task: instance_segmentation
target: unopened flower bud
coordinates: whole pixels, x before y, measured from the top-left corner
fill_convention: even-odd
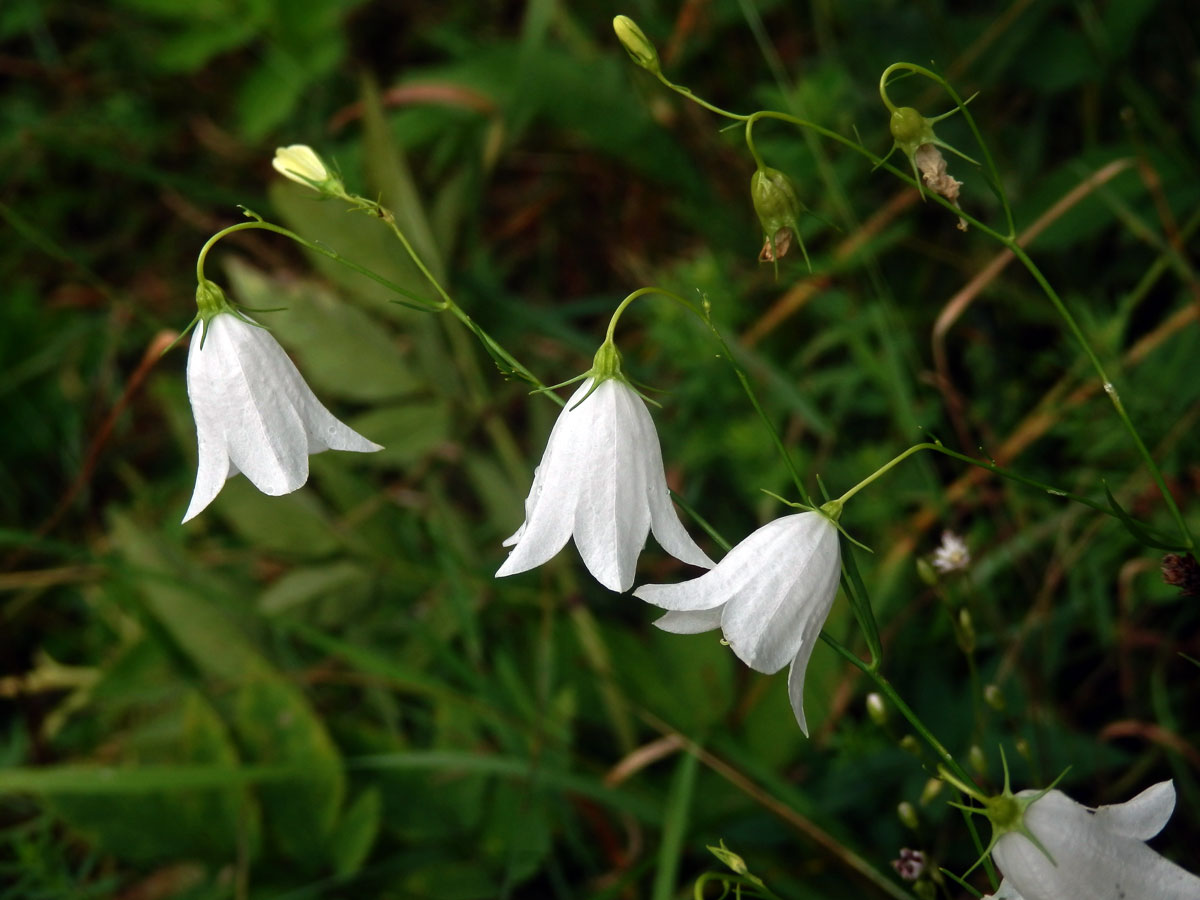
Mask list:
[[[964,607],[959,611],[957,633],[958,643],[964,653],[969,654],[974,652],[976,645],[976,633],[973,624],[973,619],[968,609]]]
[[[927,585],[931,587],[936,586],[939,580],[937,572],[934,567],[929,561],[923,558],[918,558],[916,562],[917,573],[920,579]]]
[[[631,19],[624,15],[617,15],[613,20],[613,27],[617,37],[633,61],[639,66],[656,75],[661,72],[660,62],[656,49],[637,24]]]
[[[998,711],[1003,711],[1006,705],[1004,696],[999,687],[994,684],[987,684],[984,689],[983,694],[985,702],[994,709]]]
[[[1018,738],[1015,743],[1015,745],[1017,752],[1020,756],[1028,761],[1032,761],[1032,756],[1030,744],[1025,738]]]
[[[981,776],[987,775],[987,762],[985,754],[978,745],[973,745],[968,749],[967,758],[968,763],[975,772]]]
[[[910,829],[915,830],[919,827],[919,818],[916,809],[913,804],[907,801],[903,801],[897,805],[897,813],[898,817],[903,824]]]
[[[743,858],[738,854],[726,847],[722,838],[717,847],[707,846],[707,849],[719,860],[737,874],[744,875],[748,874],[748,869]]]
[[[328,170],[321,158],[307,145],[298,144],[277,148],[272,164],[276,171],[293,181],[323,193],[342,194],[344,190],[340,179]]]
[[[921,754],[921,746],[915,735],[907,734],[898,742],[901,749],[914,755],[919,757]]]
[[[938,778],[931,778],[926,781],[918,801],[921,806],[926,806],[936,798],[940,794],[944,787],[944,782]]]
[[[879,726],[883,726],[886,722],[887,716],[884,701],[880,694],[872,692],[866,696],[866,708],[869,716],[874,723]]]

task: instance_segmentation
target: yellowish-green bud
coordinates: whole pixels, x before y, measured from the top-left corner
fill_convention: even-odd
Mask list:
[[[1004,711],[1006,704],[1004,696],[998,685],[993,684],[987,684],[984,689],[983,694],[985,702],[994,709],[998,711]]]
[[[987,760],[982,748],[977,745],[973,745],[968,749],[967,760],[969,765],[975,772],[981,776],[987,775]]]
[[[931,587],[936,586],[938,582],[938,574],[934,568],[926,558],[918,558],[916,562],[916,568],[919,578],[927,585]]]
[[[869,716],[874,723],[879,726],[885,725],[887,717],[886,709],[883,698],[880,694],[873,692],[866,696],[866,708]]]
[[[921,755],[921,745],[915,736],[911,734],[906,734],[899,742],[900,748],[918,757]]]
[[[617,15],[613,20],[613,28],[616,35],[634,63],[652,73],[658,75],[661,71],[660,61],[656,49],[637,24],[631,19],[624,15]]]
[[[936,798],[940,794],[944,787],[944,782],[938,778],[929,778],[925,784],[919,799],[920,806],[926,806]]]
[[[974,652],[976,645],[976,633],[973,624],[973,619],[968,609],[964,607],[959,612],[957,634],[959,644],[964,653],[970,654]]]
[[[903,824],[910,829],[915,830],[919,827],[919,818],[916,809],[913,804],[907,801],[903,801],[897,805],[897,813],[898,817]]]
[[[344,189],[339,178],[328,170],[322,159],[307,145],[297,144],[284,147],[277,148],[272,164],[276,171],[293,181],[323,193],[338,194],[344,193]]]

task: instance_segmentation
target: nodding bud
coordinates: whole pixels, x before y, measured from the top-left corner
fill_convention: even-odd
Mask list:
[[[616,35],[634,63],[652,73],[657,75],[661,73],[661,67],[656,49],[637,24],[631,19],[624,15],[617,15],[613,20],[613,28]]]
[[[987,762],[986,757],[982,749],[979,745],[973,745],[968,748],[967,759],[968,763],[973,770],[981,776],[986,776],[987,772]]]
[[[922,806],[926,806],[930,803],[940,794],[944,787],[944,782],[938,778],[929,778],[923,788],[918,802]]]
[[[806,207],[799,201],[793,182],[782,171],[769,167],[759,167],[753,174],[750,187],[753,206],[764,232],[764,245],[760,254],[760,261],[774,262],[787,253],[794,238],[799,245],[807,263],[808,257],[804,244],[800,239],[797,220]]]
[[[869,716],[876,725],[882,726],[886,723],[887,717],[884,701],[881,695],[873,692],[867,695],[866,700],[866,708]]]
[[[992,682],[984,687],[983,695],[984,699],[990,707],[998,711],[1004,711],[1006,704],[1004,696],[1000,688]]]

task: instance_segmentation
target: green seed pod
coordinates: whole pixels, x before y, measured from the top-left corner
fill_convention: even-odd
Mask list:
[[[764,236],[764,245],[760,254],[760,261],[775,262],[789,251],[793,237],[798,242],[810,272],[811,266],[806,249],[799,235],[798,218],[807,208],[799,201],[793,182],[782,171],[769,167],[760,167],[753,173],[750,187],[752,204],[761,224]]]

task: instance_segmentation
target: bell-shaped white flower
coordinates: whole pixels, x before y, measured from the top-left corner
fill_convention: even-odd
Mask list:
[[[1023,811],[1019,825],[1006,830],[994,843],[992,858],[1005,877],[995,897],[1010,900],[1063,900],[1068,897],[1101,900],[1195,900],[1200,897],[1200,879],[1158,854],[1145,843],[1163,828],[1173,812],[1176,796],[1171,780],[1154,785],[1125,803],[1089,809],[1055,789],[1047,792],[1023,791],[1010,796]]]
[[[719,627],[734,653],[752,669],[770,674],[791,663],[788,680],[790,702],[802,732],[808,734],[803,705],[803,686],[806,667],[837,592],[840,572],[840,549],[837,531],[832,519],[822,512],[811,511],[775,519],[743,539],[709,572],[690,581],[673,585],[646,585],[638,588],[633,595],[670,611],[654,624],[674,633],[697,633]]]
[[[228,478],[241,471],[261,492],[274,496],[292,492],[308,481],[308,456],[329,449],[370,452],[382,449],[338,420],[320,403],[275,338],[265,329],[234,310],[217,286],[207,281],[196,292],[201,310],[196,334],[192,336],[187,365],[188,393],[197,429],[198,469],[194,493],[182,522],[188,522],[212,502]]]
[[[711,568],[714,562],[694,543],[678,518],[667,487],[658,436],[644,401],[621,376],[616,349],[607,341],[597,354],[595,366],[564,407],[553,428],[525,505],[526,519],[517,532],[502,543],[514,548],[496,574],[500,577],[527,571],[553,558],[572,537],[587,568],[601,584],[622,593],[632,587],[637,559],[650,532],[667,553],[692,565]]]

